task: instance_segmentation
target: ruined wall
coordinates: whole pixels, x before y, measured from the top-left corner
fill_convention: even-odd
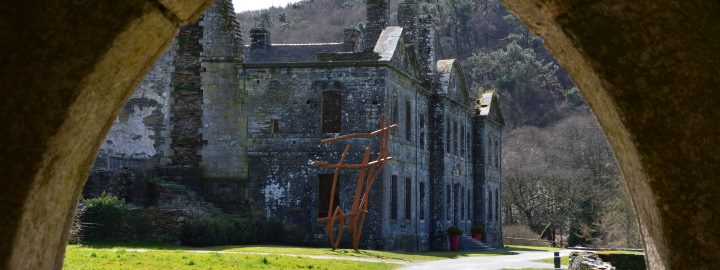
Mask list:
[[[344,143],[321,145],[319,140],[337,135],[337,133],[321,134],[321,106],[323,91],[340,91],[342,103],[341,125],[342,133],[367,132],[378,128],[380,116],[385,113],[387,119],[391,118],[390,97],[395,95],[399,102],[396,120],[400,126],[391,139],[390,153],[395,159],[386,168],[373,187],[369,215],[366,224],[364,246],[381,249],[427,250],[426,224],[419,222],[419,206],[418,181],[427,181],[429,164],[427,152],[429,148],[427,131],[423,132],[425,148],[417,149],[420,139],[418,111],[427,116],[427,97],[422,94],[421,85],[393,69],[385,67],[326,67],[314,66],[290,68],[268,65],[261,67],[246,64],[244,79],[247,95],[249,170],[249,179],[253,185],[257,210],[262,210],[267,217],[282,217],[298,226],[307,233],[305,243],[324,243],[323,223],[317,222],[318,212],[318,174],[333,174],[332,170],[320,169],[311,165],[311,161],[322,160],[336,163],[345,147]],[[339,188],[341,205],[348,211],[354,195],[357,175],[356,171],[343,175]],[[391,221],[389,203],[392,199],[389,186],[392,175],[398,176],[398,218]],[[347,162],[359,163],[368,140],[352,140],[350,152]],[[410,217],[405,217],[405,195],[410,195],[412,207]],[[411,179],[411,194],[405,194],[405,178]],[[409,116],[411,131],[409,141],[406,132]],[[373,151],[377,151],[377,140],[373,140]],[[430,187],[426,186],[426,208]],[[425,118],[425,129],[429,129],[429,119]],[[410,107],[410,115],[406,112],[408,103]],[[425,209],[426,217],[430,210]]]
[[[201,120],[203,96],[201,86],[200,73],[201,69],[200,58],[202,47],[200,43],[203,33],[203,27],[196,23],[181,27],[173,47],[176,53],[173,63],[175,67],[172,77],[172,92],[171,141],[172,157],[169,164],[184,167],[198,167],[200,160],[199,150],[202,144],[202,139],[199,131],[203,125]]]
[[[166,158],[169,153],[169,132],[167,128],[169,121],[169,115],[171,99],[170,75],[174,68],[172,62],[175,52],[171,49],[167,49],[154,65],[133,93],[115,121],[102,144],[94,165],[95,168],[115,169],[126,167],[142,168],[166,164]]]
[[[306,242],[322,242],[322,224],[317,222],[318,173],[332,174],[332,170],[321,170],[310,164],[316,160],[337,161],[344,148],[342,143],[321,145],[320,140],[337,134],[322,134],[320,125],[322,92],[331,90],[340,92],[342,101],[342,118],[341,125],[343,133],[362,132],[377,128],[379,116],[382,112],[382,98],[375,89],[384,89],[384,80],[387,70],[377,67],[347,67],[325,68],[320,67],[290,68],[269,65],[265,67],[246,68],[243,77],[247,94],[249,177],[253,190],[250,194],[257,207],[266,217],[280,217],[298,226],[307,233]],[[347,176],[340,187],[342,205],[350,206],[354,191],[354,176]],[[359,162],[366,140],[357,140],[348,161]],[[368,232],[372,235],[373,218],[369,216]],[[379,190],[377,183],[375,191]]]
[[[201,78],[203,99],[201,132],[204,143],[200,152],[202,159],[200,166],[203,170],[204,176],[210,178],[223,178],[231,180],[247,180],[247,158],[245,145],[247,124],[246,123],[244,90],[239,78],[243,59],[243,49],[239,27],[236,22],[231,1],[218,0],[209,7],[200,23],[203,31],[203,36],[199,43],[204,47],[201,56]]]

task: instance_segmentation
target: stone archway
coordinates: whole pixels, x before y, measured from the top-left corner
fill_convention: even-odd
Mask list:
[[[650,269],[707,269],[720,265],[720,257],[716,256],[720,243],[720,187],[716,184],[720,173],[720,135],[720,100],[715,93],[720,83],[720,2],[692,0],[682,1],[658,0],[621,1],[539,0],[503,0],[522,20],[545,39],[547,45],[580,87],[612,144],[628,184],[641,225]],[[61,267],[68,228],[74,207],[92,161],[104,135],[135,85],[174,36],[180,23],[193,21],[211,0],[131,0],[108,3],[90,0],[27,1],[5,1],[0,4],[0,85],[3,90],[0,119],[6,131],[0,153],[2,178],[0,187],[0,269],[57,269]]]
[[[0,254],[0,269],[61,269],[67,237],[68,225],[95,153],[123,104],[155,60],[170,43],[181,23],[193,21],[209,4],[210,0],[125,0],[121,1],[65,0],[54,1],[24,0],[20,1],[4,1],[0,3],[0,86],[3,96],[0,102],[0,121],[5,131],[2,137],[3,145],[0,149]]]
[[[562,0],[502,0],[506,5],[535,32],[545,39],[546,44],[582,91],[611,143],[628,185],[639,220],[647,255],[648,269],[710,269],[720,267],[720,206],[720,185],[720,109],[720,97],[717,92],[720,85],[720,3],[713,1],[676,1],[654,0],[632,1],[603,0],[598,1]]]

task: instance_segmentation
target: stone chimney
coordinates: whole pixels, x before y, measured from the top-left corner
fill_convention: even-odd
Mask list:
[[[388,25],[389,9],[388,0],[367,0],[366,4],[367,12],[367,20],[365,30],[365,37],[364,41],[365,45],[365,49],[373,50],[375,46],[379,37],[382,32]]]
[[[251,47],[252,49],[261,48],[267,48],[271,46],[270,32],[269,30],[263,27],[255,27],[250,30],[251,44],[250,48]]]
[[[398,11],[398,25],[403,27],[403,40],[405,45],[413,45],[417,53],[418,47],[419,21],[419,4],[418,0],[404,0],[399,4]]]
[[[430,14],[420,15],[418,21],[419,25],[418,40],[418,61],[421,71],[421,75],[425,81],[431,81],[436,71],[437,52],[435,47],[436,37],[437,37],[436,30],[433,24],[434,19]]]
[[[363,50],[363,38],[362,34],[360,30],[356,28],[348,28],[344,29],[344,38],[343,43],[352,45],[352,51],[354,52],[358,52]]]

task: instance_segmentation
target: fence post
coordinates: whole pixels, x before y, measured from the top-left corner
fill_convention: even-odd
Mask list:
[[[556,252],[558,251],[554,252],[554,269],[557,270],[562,270],[561,265],[561,261],[560,252]]]

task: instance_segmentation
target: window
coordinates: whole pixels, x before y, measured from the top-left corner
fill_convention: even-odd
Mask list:
[[[461,130],[459,136],[461,137],[460,154],[464,156],[465,155],[466,147],[465,129],[465,125],[461,125]]]
[[[425,116],[426,115],[423,114],[419,115],[419,144],[421,148],[424,148],[425,144]]]
[[[461,200],[460,198],[461,210],[460,219],[464,219],[465,215],[465,188],[463,187],[461,187],[461,194],[460,192]]]
[[[278,133],[279,129],[279,120],[277,119],[271,119],[270,124],[270,133],[273,134]]]
[[[411,141],[412,139],[412,131],[411,133],[412,127],[412,110],[411,103],[410,101],[406,101],[405,122],[405,136],[407,141]]]
[[[341,132],[341,113],[342,109],[341,96],[339,91],[324,91],[322,94],[321,121],[321,133],[337,133]]]
[[[334,174],[318,174],[318,217],[322,218],[328,216],[328,211],[330,208],[330,196],[332,188]],[[336,191],[333,198],[333,202],[332,211],[339,205],[339,189],[340,188],[336,187]]]
[[[490,166],[491,162],[491,157],[490,150],[491,152],[490,145],[491,145],[488,137],[486,137],[486,145],[484,153],[487,166]]]
[[[472,198],[469,189],[466,189],[466,196],[468,203],[468,208],[466,214],[466,219],[470,219],[468,218],[472,215],[470,213],[472,210]]]
[[[425,184],[424,182],[420,182],[419,185],[419,208],[420,206],[419,212],[420,220],[425,220]]]
[[[498,140],[495,140],[495,167],[499,168],[500,151],[499,144]]]
[[[411,178],[406,178],[405,181],[405,217],[406,221],[411,219],[412,211],[412,189]]]
[[[451,123],[449,119],[447,119],[446,122],[446,152],[449,153],[450,153],[451,149]]]
[[[393,220],[397,220],[398,209],[398,202],[397,197],[398,193],[397,184],[397,176],[393,175],[392,177],[391,186],[391,219]]]
[[[499,196],[499,191],[496,187],[495,194],[495,221],[499,221],[500,211],[499,205],[499,201],[498,194]]]
[[[453,121],[453,132],[452,136],[453,142],[453,151],[451,151],[455,154],[457,154],[458,146],[458,139],[457,141],[458,135],[458,125],[456,121]]]
[[[488,221],[494,220],[493,219],[493,215],[492,211],[493,207],[492,208],[493,200],[492,191],[488,191],[487,210],[488,208]]]
[[[398,113],[398,99],[396,95],[393,95],[391,98],[391,120],[390,118],[391,124],[397,124],[399,118]]]
[[[447,220],[451,220],[451,211],[450,213],[451,205],[451,187],[452,186],[448,185],[446,187],[446,218]]]

